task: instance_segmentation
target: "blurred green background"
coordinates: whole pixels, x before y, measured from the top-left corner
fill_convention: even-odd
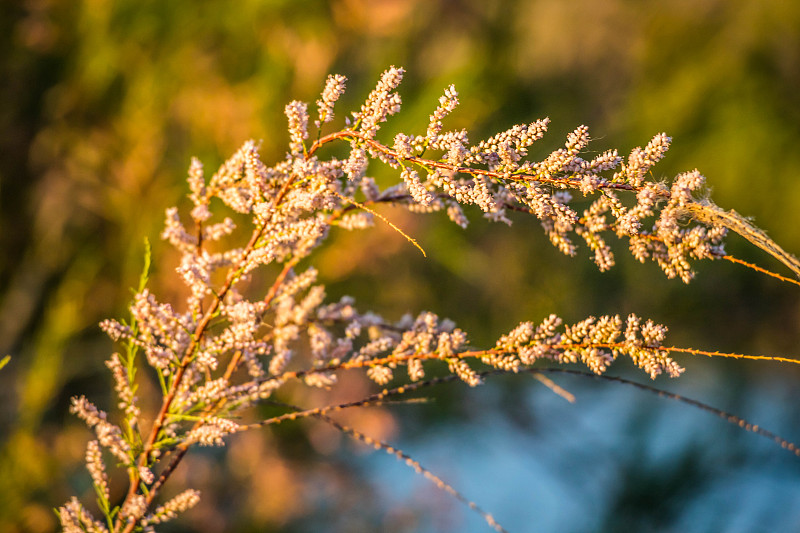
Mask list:
[[[800,253],[800,3],[780,0],[662,0],[640,1],[486,0],[180,1],[27,0],[0,4],[0,250],[0,354],[14,357],[0,376],[0,531],[46,532],[57,527],[52,508],[92,489],[81,462],[90,433],[67,413],[69,396],[82,393],[106,409],[112,404],[104,361],[113,348],[96,326],[102,318],[123,316],[142,264],[143,236],[154,243],[154,292],[169,295],[173,267],[157,263],[166,248],[158,239],[165,208],[181,201],[190,156],[198,156],[210,172],[248,138],[262,139],[266,162],[281,160],[288,146],[283,107],[291,98],[314,102],[329,72],[347,75],[349,90],[337,106],[339,118],[359,104],[388,65],[405,66],[404,110],[380,132],[387,141],[396,131],[423,132],[438,97],[450,82],[460,91],[461,106],[444,126],[469,128],[473,142],[517,123],[550,116],[551,131],[531,157],[544,156],[580,123],[589,125],[595,151],[616,147],[624,155],[663,130],[675,139],[666,159],[653,170],[661,178],[698,167],[707,177],[717,204],[751,217],[789,252]],[[800,527],[800,459],[710,416],[613,385],[554,377],[579,398],[572,407],[526,377],[505,378],[481,389],[444,388],[433,404],[382,411],[364,422],[455,483],[513,531],[799,531]],[[726,262],[699,264],[697,281],[688,286],[664,278],[656,267],[632,262],[623,246],[617,247],[618,267],[601,275],[583,252],[573,260],[554,251],[534,220],[518,217],[513,227],[486,224],[474,211],[466,233],[437,215],[413,218],[399,211],[386,212],[428,251],[427,259],[385,227],[350,235],[335,234],[316,261],[334,299],[345,293],[388,317],[429,309],[454,319],[484,346],[522,320],[539,320],[553,311],[571,322],[592,314],[635,312],[670,326],[670,343],[704,349],[791,356],[798,354],[798,289]],[[355,454],[352,445],[321,445],[336,433],[310,425],[238,437],[221,464],[219,452],[198,454],[187,477],[204,492],[204,503],[172,531],[485,531],[481,520],[387,456]],[[794,441],[800,440],[797,369],[786,365],[680,357],[686,376],[655,383],[743,416]],[[734,235],[727,246],[731,254],[779,270],[781,266]],[[612,372],[648,380],[621,362]]]

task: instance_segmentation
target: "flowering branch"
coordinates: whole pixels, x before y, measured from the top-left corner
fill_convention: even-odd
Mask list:
[[[379,204],[399,205],[413,212],[445,211],[452,221],[466,228],[465,204],[477,206],[487,219],[511,224],[506,211],[521,211],[537,217],[553,245],[568,256],[576,254],[575,236],[586,242],[600,271],[610,269],[616,261],[607,240],[609,233],[626,241],[635,259],[655,261],[668,277],[690,282],[694,274],[690,261],[723,258],[793,281],[726,255],[723,243],[728,230],[735,230],[800,274],[797,261],[739,215],[721,210],[706,197],[703,177],[697,170],[678,175],[670,184],[649,180],[650,168],[665,155],[671,140],[662,133],[624,159],[611,149],[589,160],[581,158],[591,138],[583,125],[569,135],[564,146],[540,161],[528,161],[528,149],[547,132],[548,119],[515,126],[472,145],[466,131],[445,131],[442,121],[458,105],[458,92],[450,85],[440,98],[423,135],[397,134],[391,146],[376,138],[382,123],[400,110],[401,98],[396,91],[405,71],[392,66],[340,131],[323,135],[320,128],[334,119],[334,105],[345,89],[345,77],[331,75],[317,104],[316,138],[308,145],[309,106],[295,101],[286,106],[290,140],[287,158],[270,167],[261,162],[256,143],[249,141],[208,180],[200,161],[192,160],[188,178],[193,228],[186,229],[177,208],[167,209],[162,236],[182,253],[177,271],[188,294],[180,310],[157,300],[143,277],[131,307],[131,325],[108,319],[100,325],[114,340],[126,344],[125,356],[114,354],[109,361],[123,417],[121,428],[83,397],[73,399],[72,410],[98,434],[85,455],[105,523],[95,520],[75,498],[58,510],[65,531],[146,532],[197,504],[200,494],[190,489],[154,509],[160,490],[192,446],[221,446],[230,434],[305,416],[319,417],[357,439],[390,451],[474,509],[478,507],[402,452],[331,420],[327,413],[347,407],[373,405],[384,400],[390,390],[352,403],[305,410],[247,424],[239,422],[242,410],[272,398],[288,381],[301,380],[310,387],[334,388],[340,371],[360,369],[380,387],[399,379],[395,372],[403,366],[409,383],[391,391],[407,391],[426,384],[426,364],[444,363],[450,377],[476,387],[487,374],[475,366],[502,372],[529,371],[542,360],[555,364],[580,363],[599,376],[620,356],[627,357],[653,379],[662,373],[675,378],[685,370],[669,356],[674,352],[757,359],[762,357],[670,347],[665,344],[666,327],[634,315],[590,317],[569,325],[553,314],[537,324],[527,320],[498,338],[493,348],[470,347],[467,334],[450,321],[427,311],[392,322],[372,312],[361,312],[349,296],[330,303],[313,267],[297,270],[334,228],[356,230],[373,226]],[[148,376],[136,370],[146,362],[161,386],[162,398],[149,429],[141,427],[136,382]],[[128,472],[129,485],[122,501],[112,503],[101,448],[107,449]],[[366,173],[370,160],[380,161],[399,172],[397,184],[382,190]],[[252,272],[271,263],[280,267],[266,290],[259,292],[249,283]],[[212,222],[212,200],[248,218],[250,227],[240,228],[228,217]],[[336,143],[349,143],[348,159],[319,158],[324,146]],[[593,200],[580,212],[572,198],[578,195]],[[492,528],[503,530],[488,513],[480,511]],[[221,244],[239,239],[240,247]]]

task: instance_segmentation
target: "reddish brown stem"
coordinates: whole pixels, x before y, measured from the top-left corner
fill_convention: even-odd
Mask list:
[[[463,174],[486,176],[501,180],[533,180],[550,185],[574,187],[579,185],[579,181],[568,178],[545,177],[536,174],[524,173],[506,173],[470,167],[463,167],[440,161],[436,161],[414,156],[403,156],[396,151],[358,132],[351,130],[343,130],[325,136],[316,141],[309,150],[309,156],[324,145],[338,139],[356,139],[378,151],[400,160],[418,164],[423,166],[437,168]],[[597,188],[633,191],[637,191],[640,189],[627,183],[604,182]]]

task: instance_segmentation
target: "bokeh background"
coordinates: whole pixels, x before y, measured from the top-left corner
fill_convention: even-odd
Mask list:
[[[462,104],[445,127],[469,127],[473,140],[535,118],[552,117],[551,131],[533,155],[547,155],[577,124],[589,124],[596,151],[617,147],[623,155],[663,130],[674,138],[673,148],[653,172],[661,178],[698,167],[708,178],[717,204],[751,217],[789,251],[800,254],[800,3],[781,0],[576,0],[337,0],[156,1],[152,0],[30,0],[0,4],[0,352],[14,358],[0,373],[0,531],[48,532],[57,528],[52,510],[73,494],[92,497],[82,458],[90,432],[67,413],[69,396],[82,393],[106,409],[112,404],[104,361],[113,348],[96,326],[103,318],[123,315],[142,264],[143,236],[154,244],[153,290],[169,293],[173,266],[157,262],[167,249],[158,239],[164,208],[182,200],[185,171],[193,154],[212,170],[248,138],[262,139],[265,161],[282,159],[288,140],[282,108],[291,99],[315,101],[328,73],[346,74],[349,90],[336,109],[355,109],[388,65],[405,66],[404,110],[381,131],[387,140],[397,131],[422,132],[438,97],[450,82],[457,86]],[[510,376],[471,391],[458,384],[429,391],[430,404],[393,407],[363,415],[359,428],[388,438],[489,510],[512,531],[749,531],[800,531],[800,459],[769,442],[702,412],[612,383],[553,376],[578,397],[572,406],[527,376]],[[673,344],[741,353],[796,356],[800,339],[797,288],[725,262],[701,263],[696,281],[688,286],[664,278],[655,266],[637,264],[618,246],[618,267],[599,274],[584,250],[575,260],[561,256],[549,245],[535,221],[519,217],[512,228],[487,224],[474,212],[466,232],[436,215],[417,217],[389,210],[387,214],[426,248],[427,259],[386,227],[355,235],[335,235],[315,261],[334,298],[346,293],[389,318],[429,308],[455,320],[483,346],[522,320],[538,320],[553,312],[572,322],[593,314],[634,312],[668,325]],[[324,426],[308,423],[237,437],[226,450],[197,453],[178,478],[203,490],[203,503],[169,531],[488,531],[482,519],[389,456],[366,451]],[[685,377],[654,383],[747,418],[794,441],[800,440],[799,371],[794,366],[681,356]],[[776,270],[782,266],[734,235],[728,252]],[[621,361],[612,373],[649,381]]]

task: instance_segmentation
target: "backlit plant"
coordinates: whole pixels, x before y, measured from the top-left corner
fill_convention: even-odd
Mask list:
[[[590,137],[586,126],[577,127],[562,147],[540,161],[529,161],[528,149],[547,132],[548,119],[518,125],[478,142],[470,142],[466,130],[446,131],[441,120],[458,106],[458,94],[452,85],[445,90],[424,132],[397,135],[389,144],[376,136],[383,122],[400,110],[401,100],[396,90],[405,71],[394,67],[387,70],[359,110],[348,117],[342,129],[325,135],[322,128],[334,119],[334,105],[345,89],[345,77],[330,76],[313,115],[315,137],[310,141],[308,104],[295,101],[286,106],[290,139],[288,157],[270,167],[259,158],[258,144],[250,140],[210,177],[197,159],[191,162],[188,179],[191,207],[187,217],[176,208],[168,208],[163,236],[182,254],[176,271],[188,290],[185,302],[162,302],[147,287],[146,270],[132,303],[130,321],[105,320],[100,326],[124,348],[106,361],[114,380],[120,415],[117,424],[84,397],[74,397],[71,409],[97,433],[87,447],[86,460],[103,516],[98,520],[75,497],[58,510],[64,531],[149,531],[198,503],[200,495],[193,487],[160,504],[160,492],[192,445],[221,446],[232,434],[303,417],[316,417],[332,424],[350,436],[396,455],[460,500],[464,496],[400,451],[340,424],[327,415],[342,408],[374,405],[445,378],[426,378],[431,368],[475,386],[494,373],[539,372],[560,364],[579,363],[600,376],[620,357],[628,357],[652,379],[661,374],[676,378],[685,370],[670,357],[672,351],[748,357],[672,347],[665,343],[666,327],[639,316],[604,315],[568,324],[555,315],[524,322],[499,337],[493,346],[472,346],[466,333],[449,320],[426,310],[393,322],[372,311],[361,309],[351,297],[329,302],[309,258],[334,229],[360,231],[382,221],[403,232],[375,210],[383,205],[401,206],[416,214],[443,210],[460,227],[469,224],[462,206],[476,205],[488,220],[512,224],[507,214],[514,210],[536,216],[552,244],[567,255],[575,255],[579,241],[587,244],[600,271],[616,263],[608,239],[624,240],[638,261],[655,261],[668,277],[691,282],[693,261],[723,259],[743,263],[725,253],[724,240],[729,230],[736,231],[800,274],[797,261],[739,215],[719,209],[704,193],[704,177],[695,169],[666,182],[652,180],[651,167],[665,155],[671,139],[663,132],[624,158],[611,149],[584,160]],[[336,387],[339,374],[346,370],[362,371],[377,385],[375,393],[356,402],[306,410],[286,405],[284,415],[246,422],[253,404],[273,400],[282,386],[297,382],[324,389]],[[112,501],[105,464],[110,457],[127,472],[127,491],[119,501]],[[156,412],[144,413],[137,395],[141,379],[154,379],[161,394]],[[381,190],[367,168],[376,160],[396,170],[398,181]],[[321,148],[338,143],[349,147],[347,158],[320,157]],[[265,286],[250,281],[267,264],[275,274]],[[489,514],[478,509],[493,528],[504,530]],[[794,445],[760,430],[796,454]],[[238,222],[220,212],[233,211]]]

